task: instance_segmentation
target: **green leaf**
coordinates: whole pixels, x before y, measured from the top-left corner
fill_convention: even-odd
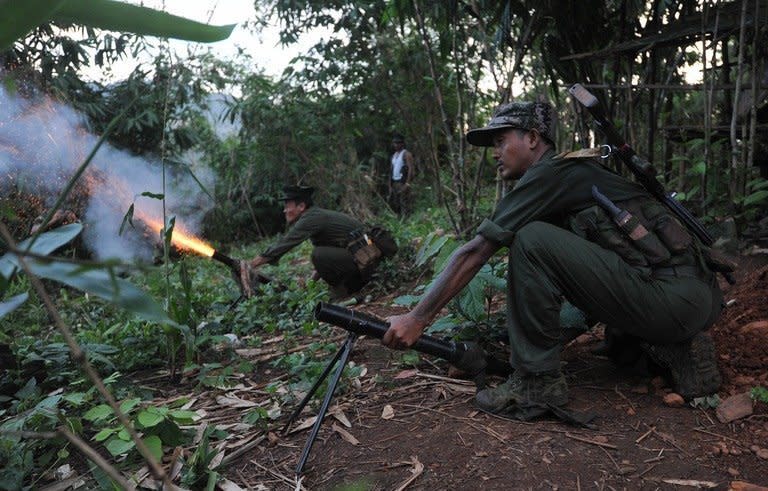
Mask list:
[[[454,316],[449,314],[445,316],[440,318],[428,327],[426,331],[427,333],[432,334],[456,329],[460,324]]]
[[[76,393],[63,394],[63,399],[68,402],[74,406],[78,406],[84,403],[86,399],[87,395],[83,392],[74,392]]]
[[[0,11],[2,11],[0,18],[0,50],[4,50],[9,47],[15,40],[24,36],[30,31],[50,18],[61,6],[65,0],[54,1],[48,0],[30,0],[26,1],[10,0],[0,0]]]
[[[7,315],[23,304],[28,298],[29,294],[25,292],[10,298],[9,300],[0,303],[0,318],[1,318]]]
[[[83,416],[83,418],[89,421],[96,421],[104,419],[112,415],[113,413],[111,407],[106,404],[101,404],[94,407],[87,411]]]
[[[450,238],[447,234],[436,238],[435,234],[430,234],[426,239],[419,251],[418,251],[414,262],[416,267],[422,266],[430,259],[435,256]]]
[[[121,411],[125,414],[127,414],[141,402],[141,398],[131,398],[133,399],[128,399],[122,402],[119,407]]]
[[[42,233],[32,243],[32,238],[25,239],[17,245],[17,249],[21,251],[28,251],[38,255],[47,256],[57,249],[65,245],[75,238],[82,230],[82,225],[78,223],[73,223]],[[19,263],[15,254],[8,253],[0,258],[0,275],[9,278],[19,267]]]
[[[116,276],[111,268],[83,270],[81,266],[75,264],[52,261],[28,260],[27,263],[33,274],[40,277],[57,281],[77,289],[93,294],[133,313],[145,320],[158,322],[171,325],[175,324],[157,302],[141,290],[129,282]]]
[[[395,305],[406,306],[410,306],[414,305],[421,299],[421,295],[403,295],[394,299],[393,302]]]
[[[126,441],[119,438],[114,438],[109,441],[105,445],[108,451],[114,456],[118,456],[123,455],[127,453],[134,448],[135,444],[132,440]]]
[[[152,198],[152,199],[163,200],[165,196],[164,194],[160,193],[143,192],[142,191],[141,196]]]
[[[55,14],[52,20],[68,23],[75,23],[113,31],[130,32],[137,34],[180,39],[199,42],[214,42],[223,40],[229,37],[236,24],[216,26],[201,23],[153,9],[107,0],[65,0]]]
[[[93,438],[94,441],[100,442],[105,440],[114,434],[119,429],[115,428],[105,428],[98,432]]]
[[[130,441],[131,439],[130,433],[128,431],[125,427],[121,426],[118,432],[117,433],[117,437],[122,440],[125,441]]]
[[[145,444],[154,457],[159,461],[162,459],[162,442],[160,438],[156,435],[151,435],[142,439]]]
[[[485,313],[484,291],[485,283],[476,277],[464,288],[457,299],[460,312],[469,320],[477,322],[481,320]]]
[[[199,417],[197,413],[193,411],[183,410],[169,410],[169,416],[176,422],[183,425],[190,424],[194,423]]]
[[[0,0],[0,51],[10,47],[15,40],[23,37],[36,27],[49,21],[77,24],[109,30],[131,32],[138,34],[181,39],[199,42],[215,42],[229,37],[235,25],[214,26],[201,23],[153,9],[109,0],[28,0],[24,1],[12,0]]]
[[[145,428],[154,427],[165,419],[163,415],[156,413],[158,412],[148,410],[144,410],[138,413],[137,419],[140,424]]]
[[[125,228],[126,224],[128,224],[133,228],[134,203],[132,202],[122,220],[118,233],[118,235],[122,235]]]
[[[757,204],[763,201],[768,200],[768,190],[760,190],[749,195],[745,197],[743,203],[745,206]]]

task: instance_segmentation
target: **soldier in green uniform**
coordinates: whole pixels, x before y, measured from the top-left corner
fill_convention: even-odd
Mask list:
[[[302,186],[284,186],[284,195],[280,200],[285,202],[283,211],[290,227],[289,231],[274,244],[248,263],[252,270],[268,263],[276,264],[283,255],[309,238],[314,247],[310,258],[318,276],[330,285],[334,299],[359,291],[370,279],[370,275],[374,266],[361,269],[355,261],[353,255],[347,247],[354,234],[365,232],[366,228],[363,223],[348,215],[314,206],[312,196],[315,188]]]
[[[639,185],[603,166],[598,159],[556,154],[553,143],[555,115],[551,105],[541,102],[514,102],[498,107],[488,126],[467,132],[468,143],[492,148],[502,178],[518,182],[497,205],[491,219],[483,220],[475,237],[455,251],[433,286],[411,312],[389,318],[390,327],[382,342],[392,348],[403,349],[413,344],[439,312],[501,247],[509,248],[506,319],[511,349],[510,362],[515,371],[508,381],[496,387],[479,391],[475,403],[485,411],[501,413],[523,404],[563,405],[569,400],[566,379],[561,371],[560,354],[565,339],[558,320],[564,300],[570,302],[592,319],[604,322],[632,339],[659,364],[668,369],[674,389],[687,399],[717,392],[720,382],[712,340],[704,331],[714,323],[721,309],[722,295],[714,277],[701,258],[700,245],[668,211]],[[630,211],[632,229],[614,219],[614,210]]]

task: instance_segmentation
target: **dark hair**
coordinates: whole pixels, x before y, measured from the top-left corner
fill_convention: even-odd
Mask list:
[[[392,142],[400,143],[404,143],[405,142],[404,137],[403,135],[399,133],[395,133],[392,137]]]

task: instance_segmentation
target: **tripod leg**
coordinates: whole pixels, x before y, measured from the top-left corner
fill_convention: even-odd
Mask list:
[[[316,421],[307,440],[300,459],[296,469],[296,475],[300,476],[320,428],[332,397],[339,380],[353,348],[357,334],[350,333],[341,352],[340,362],[334,375],[328,386],[325,397],[318,413]]]
[[[317,379],[312,387],[293,412],[288,420],[281,430],[281,434],[285,434],[290,425],[292,424],[311,399],[321,384],[325,379],[344,352],[346,348],[346,342],[345,345],[340,348],[334,356],[332,360],[328,363],[321,375]]]

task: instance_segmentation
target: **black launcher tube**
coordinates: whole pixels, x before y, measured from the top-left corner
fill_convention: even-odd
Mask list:
[[[315,318],[320,321],[328,323],[360,335],[366,335],[381,339],[389,328],[389,324],[383,320],[374,316],[356,311],[340,306],[323,302],[319,302],[315,308]],[[453,363],[460,361],[463,353],[466,349],[463,345],[459,347],[456,342],[442,340],[423,334],[410,348],[424,353],[442,358]]]
[[[211,258],[222,263],[228,266],[231,270],[239,271],[240,267],[239,261],[236,260],[218,251],[214,251],[214,252]]]

